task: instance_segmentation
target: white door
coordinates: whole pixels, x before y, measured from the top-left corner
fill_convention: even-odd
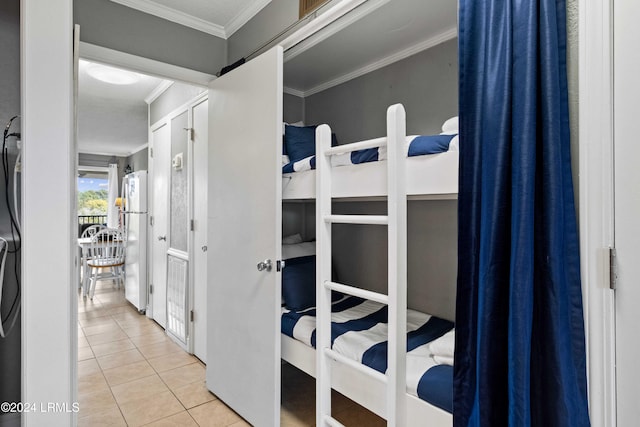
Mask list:
[[[201,361],[206,361],[206,357],[207,279],[207,186],[208,174],[207,170],[208,158],[208,103],[206,99],[193,107],[192,112],[193,144],[193,211],[194,219],[193,242],[193,296],[192,303],[193,315],[192,334],[193,352]]]
[[[617,425],[621,427],[636,426],[640,417],[640,406],[637,401],[640,388],[640,370],[637,365],[640,358],[640,342],[638,338],[638,325],[640,325],[640,285],[640,250],[638,244],[640,240],[640,170],[638,166],[640,151],[637,123],[640,111],[637,101],[640,97],[640,82],[637,77],[640,70],[640,52],[637,43],[640,38],[640,2],[632,0],[614,1],[614,83],[615,187],[615,245],[617,250],[618,274],[616,293],[616,343]]]
[[[152,146],[153,154],[149,161],[153,172],[151,180],[153,184],[151,212],[153,218],[149,238],[152,251],[151,282],[152,288],[150,297],[151,317],[164,328],[166,324],[166,294],[167,272],[167,249],[169,193],[170,143],[170,125],[165,124],[152,131]]]
[[[280,335],[281,273],[275,268],[281,252],[281,179],[282,125],[282,47],[277,47],[212,82],[209,91],[208,260],[207,387],[251,424],[263,426],[277,426],[280,421]],[[257,264],[269,259],[274,267],[269,271],[258,271]]]

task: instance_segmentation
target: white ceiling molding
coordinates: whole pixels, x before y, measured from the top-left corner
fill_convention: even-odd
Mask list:
[[[283,91],[286,95],[287,94],[301,98],[304,98],[306,92],[284,86]]]
[[[214,75],[209,74],[162,62],[102,47],[84,42],[80,42],[80,57],[92,62],[96,62],[146,74],[155,76],[160,78],[173,80],[207,88],[210,82],[216,78]]]
[[[149,145],[147,142],[129,151],[113,151],[107,152],[88,149],[83,149],[78,153],[81,154],[97,155],[106,156],[110,156],[121,157],[125,158],[130,156],[148,147]],[[79,166],[79,170],[85,170],[90,171],[89,167],[83,166]]]
[[[110,0],[113,2],[153,15],[175,23],[189,27],[221,38],[226,39],[227,35],[224,27],[174,9],[159,4],[149,0]]]
[[[327,4],[328,9],[324,10],[307,24],[292,33],[282,40],[277,43],[283,47],[285,53],[290,49],[334,22],[367,1],[368,0],[343,0],[329,7],[332,3]]]
[[[284,62],[292,59],[347,27],[390,1],[391,0],[369,0],[363,3],[359,2],[348,14],[340,15],[323,28],[312,33],[299,42],[294,44],[284,52]]]
[[[88,149],[83,149],[78,151],[79,154],[83,154],[98,155],[104,156],[127,157],[131,154],[130,152],[118,151],[107,152]]]
[[[247,7],[237,15],[228,22],[224,27],[225,34],[225,38],[229,37],[242,27],[267,5],[272,1],[270,0],[255,0]]]
[[[164,80],[144,99],[145,103],[149,105],[153,102],[160,96],[170,87],[174,84],[174,82],[169,80]]]
[[[457,28],[452,28],[440,34],[423,41],[417,44],[360,68],[349,73],[331,80],[305,91],[296,90],[292,88],[288,88],[291,94],[294,92],[302,94],[302,97],[307,97],[361,76],[389,65],[454,38],[457,37]]]
[[[148,148],[149,144],[147,143],[143,144],[142,145],[135,148],[127,155],[127,157],[137,153],[147,148]]]

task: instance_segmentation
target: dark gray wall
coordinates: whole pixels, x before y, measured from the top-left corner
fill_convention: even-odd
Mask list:
[[[248,55],[256,49],[260,47],[289,26],[298,20],[299,10],[299,0],[273,0],[266,6],[248,22],[231,36],[228,40],[228,63],[232,63],[239,59]]]
[[[402,103],[407,111],[407,134],[432,134],[439,133],[445,120],[458,114],[458,79],[457,40],[456,38],[398,62],[360,77],[306,98],[305,99],[305,124],[329,123],[338,138],[339,144],[378,137],[386,134],[386,110],[391,104]]]
[[[171,86],[165,92],[152,102],[149,108],[150,116],[150,124],[152,125],[180,106],[191,100],[208,89],[177,82],[176,82]]]
[[[295,123],[304,120],[304,99],[293,95],[287,94],[283,94],[283,120],[288,123]]]
[[[148,170],[148,148],[145,148],[137,152],[126,158],[125,162],[125,166],[128,165],[132,168],[132,171]]]
[[[107,0],[80,0],[74,2],[74,22],[81,26],[80,37],[81,41],[139,56],[211,74],[218,72],[226,64],[226,42],[222,39],[121,5]]]
[[[457,263],[457,200],[416,200],[408,202],[408,307],[451,320],[455,318]],[[387,293],[387,231],[385,227],[335,224],[333,228],[333,262],[338,281],[373,291]],[[300,233],[304,240],[309,241],[315,239],[315,202],[299,203],[283,204],[283,236]],[[386,214],[386,202],[333,202],[333,212],[337,214]]]
[[[0,50],[2,54],[0,58],[0,125],[3,130],[10,118],[20,113],[20,0],[5,0],[0,2]],[[0,402],[19,402],[21,394],[21,332],[19,316],[15,327],[6,338],[0,338]],[[7,259],[5,274],[3,282],[4,290],[1,314],[6,315],[16,295],[18,289],[14,271],[15,257],[11,254]],[[9,212],[4,203],[0,203],[0,236],[10,240]],[[12,172],[17,154],[15,138],[8,139],[10,169]],[[11,417],[11,422],[7,421],[7,425],[20,425],[20,417],[0,413],[0,424]],[[20,132],[20,126],[19,118],[12,124],[11,132]],[[0,199],[5,200],[4,186],[0,186]],[[10,188],[14,187],[11,180]]]

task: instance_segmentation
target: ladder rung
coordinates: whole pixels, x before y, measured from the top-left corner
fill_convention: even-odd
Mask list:
[[[328,357],[349,367],[356,370],[377,380],[385,384],[387,383],[387,376],[361,363],[357,362],[338,353],[333,350],[328,348],[324,348],[324,354]]]
[[[327,222],[335,223],[352,224],[375,225],[388,225],[388,217],[379,215],[328,215],[323,219]]]
[[[345,426],[335,419],[329,415],[325,414],[323,417],[323,421],[328,425],[332,427],[345,427]]]
[[[387,295],[358,288],[356,287],[350,286],[335,282],[325,281],[324,286],[329,289],[353,296],[359,297],[364,299],[378,302],[387,305],[389,299]]]
[[[371,148],[383,146],[387,145],[387,136],[379,138],[368,140],[347,144],[339,145],[328,149],[324,152],[325,156],[336,155]]]

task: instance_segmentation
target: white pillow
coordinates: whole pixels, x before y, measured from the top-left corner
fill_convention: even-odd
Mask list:
[[[442,127],[442,133],[440,134],[458,134],[458,116],[455,116],[445,121]]]
[[[316,251],[316,242],[301,242],[303,243],[291,244],[283,245],[282,250],[282,257],[284,260],[306,256],[315,255]]]
[[[288,245],[301,243],[304,241],[299,233],[296,233],[296,234],[284,237],[282,240],[282,244],[284,245]]]
[[[282,166],[284,166],[290,163],[290,159],[288,155],[282,155]]]
[[[285,127],[286,125],[300,127],[304,127],[304,123],[303,121],[299,121],[294,123],[289,123],[283,122],[282,127],[282,131],[284,135],[285,132]]]
[[[459,151],[459,135],[455,135],[451,140],[449,146],[449,151]]]

